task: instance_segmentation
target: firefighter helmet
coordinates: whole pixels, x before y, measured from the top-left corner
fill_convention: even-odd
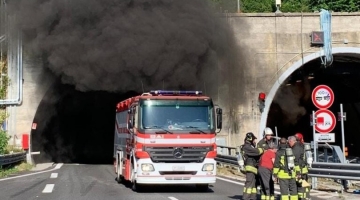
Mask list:
[[[295,136],[297,140],[298,141],[303,142],[303,135],[300,133],[296,133]]]
[[[252,141],[258,138],[251,132],[249,132],[246,134],[246,138],[244,138],[248,141]]]
[[[273,131],[270,129],[272,128],[266,127],[264,131],[264,136],[269,135],[273,135]]]

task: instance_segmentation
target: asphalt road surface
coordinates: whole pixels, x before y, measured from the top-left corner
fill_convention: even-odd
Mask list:
[[[115,180],[115,175],[111,165],[75,165],[77,164],[67,165],[57,164],[54,168],[43,171],[5,179],[0,179],[0,200],[14,199],[15,200],[104,200],[159,200],[226,200],[241,199],[243,187],[243,182],[232,181],[227,179],[219,178],[215,184],[211,186],[207,192],[198,192],[194,186],[171,186],[151,187],[142,193],[135,192],[129,188],[122,184],[118,184]],[[325,199],[323,198],[312,197],[312,200]]]

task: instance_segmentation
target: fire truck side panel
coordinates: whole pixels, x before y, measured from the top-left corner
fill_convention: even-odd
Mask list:
[[[127,123],[128,115],[127,111],[121,111],[123,112],[118,112],[116,115],[115,131],[114,146],[114,157],[116,158],[115,169],[116,171],[118,163],[122,162],[122,168],[120,174],[124,176],[126,180],[129,176],[127,172],[126,168],[130,168],[125,166],[128,164],[127,159],[129,157],[127,149],[127,145],[130,141],[130,136],[129,132],[127,128]]]

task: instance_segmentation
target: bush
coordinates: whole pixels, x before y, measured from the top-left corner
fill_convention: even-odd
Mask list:
[[[8,144],[10,137],[11,136],[8,136],[6,131],[1,130],[0,133],[0,155],[3,154],[9,153],[7,151]]]

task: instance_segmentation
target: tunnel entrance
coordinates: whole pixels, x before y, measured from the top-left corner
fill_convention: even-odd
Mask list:
[[[61,84],[57,81],[48,91],[45,95],[39,106],[34,119],[34,123],[37,123],[37,128],[31,132],[32,138],[32,152],[40,151],[40,155],[33,155],[34,163],[51,162],[97,164],[109,164],[113,162],[113,149],[115,109],[117,103],[129,97],[138,94],[135,92],[129,92],[121,94],[117,93],[99,92],[82,92],[75,90],[74,86]]]
[[[276,127],[278,131],[278,135],[282,137],[287,137],[298,132],[303,133],[305,141],[309,142],[313,140],[313,131],[310,125],[310,116],[312,112],[318,110],[313,104],[311,98],[312,90],[317,86],[322,84],[327,85],[332,88],[335,96],[334,104],[329,108],[337,117],[337,113],[340,112],[340,104],[342,103],[347,116],[346,122],[344,123],[345,133],[345,145],[349,150],[349,156],[360,156],[360,140],[357,140],[360,128],[360,55],[353,54],[351,55],[341,54],[339,55],[334,55],[334,61],[332,65],[326,68],[322,66],[320,58],[310,61],[295,71],[282,83],[275,96],[269,110],[266,125],[274,129]],[[338,120],[336,126],[332,133],[335,133],[335,145],[341,146],[341,126]]]

